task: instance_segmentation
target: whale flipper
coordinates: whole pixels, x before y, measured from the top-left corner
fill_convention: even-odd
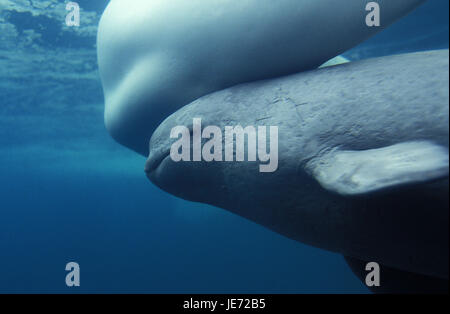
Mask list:
[[[364,194],[401,185],[424,182],[448,176],[449,166],[449,158],[448,149],[428,141],[416,141],[414,142],[407,142],[376,149],[352,151],[335,150],[315,158],[308,163],[307,168],[316,180],[326,189],[342,195],[353,195]]]
[[[338,65],[343,64],[350,62],[350,60],[343,56],[339,55],[329,60],[320,66],[319,68],[321,68]]]

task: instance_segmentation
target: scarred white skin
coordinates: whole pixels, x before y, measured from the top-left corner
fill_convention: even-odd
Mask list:
[[[98,60],[105,98],[105,124],[111,135],[120,143],[144,155],[148,154],[148,142],[157,125],[171,113],[203,95],[241,83],[281,76],[315,68],[326,61],[354,46],[386,27],[421,4],[425,0],[378,0],[381,10],[381,27],[369,27],[365,24],[367,0],[202,0],[112,0],[101,18],[98,33]]]
[[[150,154],[145,168],[149,179],[163,190],[185,199],[211,204],[228,210],[295,240],[365,261],[375,261],[381,264],[405,271],[448,279],[449,239],[448,235],[449,101],[449,50],[442,50],[385,57],[349,63],[275,79],[240,85],[207,95],[180,109],[165,120],[155,131],[150,142]],[[171,144],[176,140],[170,138],[170,130],[177,125],[191,126],[194,118],[201,118],[203,126],[214,125],[222,129],[226,126],[278,126],[279,163],[277,171],[270,173],[259,173],[259,162],[173,162],[169,155]]]

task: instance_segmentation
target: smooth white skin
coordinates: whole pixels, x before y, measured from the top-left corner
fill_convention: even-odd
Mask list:
[[[112,0],[102,16],[98,32],[98,61],[105,97],[105,124],[111,135],[120,143],[144,155],[148,155],[148,142],[155,128],[171,113],[203,95],[241,83],[281,76],[315,68],[326,61],[354,46],[381,30],[425,1],[423,0],[377,0],[381,8],[381,27],[368,27],[365,23],[367,0],[238,0],[138,0],[128,1]]]

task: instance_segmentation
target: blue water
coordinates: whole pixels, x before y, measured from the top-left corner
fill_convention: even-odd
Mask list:
[[[351,272],[340,255],[313,248],[287,239],[249,221],[214,207],[179,200],[157,189],[146,178],[143,172],[145,159],[115,143],[107,134],[103,126],[103,97],[97,71],[95,44],[96,27],[107,0],[78,0],[82,9],[80,29],[64,27],[65,1],[7,1],[0,3],[0,293],[17,292],[176,292],[181,293],[207,292],[368,293],[367,289]],[[448,47],[449,0],[429,0],[425,5],[385,31],[344,54],[352,60],[396,53]],[[68,288],[65,284],[65,264],[71,261],[79,263],[81,270],[81,286]]]

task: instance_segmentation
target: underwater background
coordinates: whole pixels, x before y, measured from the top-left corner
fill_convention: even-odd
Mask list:
[[[96,63],[96,33],[99,20],[108,0],[78,0],[81,10],[81,27],[66,27],[65,22],[67,1],[49,0],[0,0],[0,293],[94,293],[98,292],[159,293],[369,293],[368,289],[353,275],[342,256],[289,240],[254,223],[215,207],[183,201],[161,191],[149,182],[144,173],[145,158],[119,145],[110,138],[103,125],[103,96]],[[351,60],[422,50],[449,48],[449,0],[430,0],[415,11],[376,36],[343,54]],[[73,261],[79,263],[81,270],[81,287],[67,287],[65,283],[65,264]]]

